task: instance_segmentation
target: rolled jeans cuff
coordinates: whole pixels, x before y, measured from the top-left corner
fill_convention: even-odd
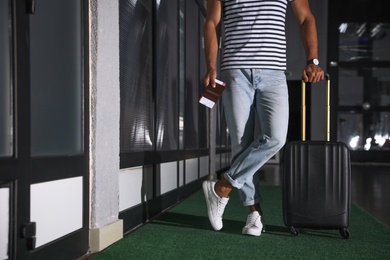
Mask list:
[[[241,189],[243,185],[244,184],[241,184],[236,181],[229,176],[227,172],[225,173],[224,174],[225,179],[227,179],[233,187],[238,188],[236,189]]]

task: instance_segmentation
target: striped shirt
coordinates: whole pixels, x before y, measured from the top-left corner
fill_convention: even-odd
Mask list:
[[[221,0],[223,3],[224,43],[223,41],[224,50],[222,58],[221,70],[247,68],[286,70],[286,54],[285,21],[287,4],[294,0]]]

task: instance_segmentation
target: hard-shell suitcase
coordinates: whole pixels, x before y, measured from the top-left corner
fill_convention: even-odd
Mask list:
[[[350,215],[351,195],[351,178],[350,155],[349,149],[344,142],[330,142],[330,82],[329,75],[326,73],[326,113],[325,117],[326,121],[325,141],[306,141],[306,84],[302,80],[302,103],[301,126],[302,130],[301,141],[292,141],[287,143],[283,151],[283,161],[282,165],[283,171],[282,183],[283,213],[284,224],[288,227],[293,235],[298,235],[300,228],[329,229],[338,229],[343,238],[350,238],[350,233],[348,230]]]

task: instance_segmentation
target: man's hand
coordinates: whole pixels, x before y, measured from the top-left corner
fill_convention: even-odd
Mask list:
[[[302,77],[305,82],[309,82],[314,83],[318,82],[324,79],[324,72],[321,67],[313,64],[309,64],[303,69],[302,73]]]
[[[216,87],[215,78],[216,80],[217,74],[217,73],[215,69],[209,69],[206,74],[204,78],[204,80],[203,82],[205,87],[208,87],[206,86],[210,85],[214,88]]]

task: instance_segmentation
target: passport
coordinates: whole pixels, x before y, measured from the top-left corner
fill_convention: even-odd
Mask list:
[[[210,85],[206,86],[199,101],[199,102],[207,107],[212,108],[219,99],[225,89],[226,83],[221,81],[217,79],[215,79],[216,87],[214,88]]]

